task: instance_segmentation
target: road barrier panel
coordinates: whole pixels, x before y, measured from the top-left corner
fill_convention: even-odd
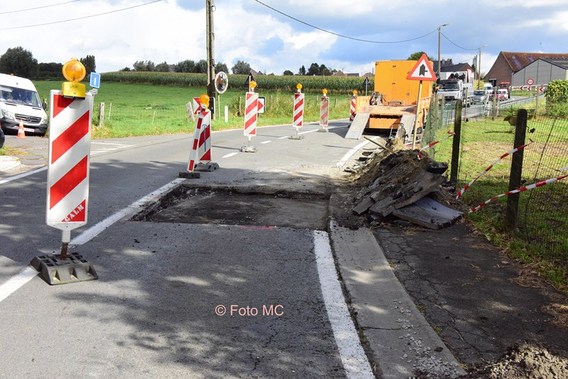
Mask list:
[[[297,86],[297,91],[294,95],[293,114],[293,126],[295,129],[295,135],[288,138],[292,139],[299,140],[303,138],[303,136],[299,135],[299,129],[303,127],[304,105],[305,101],[304,100],[304,95],[301,91],[303,85],[299,84]]]
[[[78,258],[76,253],[68,259],[67,252],[72,230],[87,224],[89,189],[90,147],[91,139],[90,133],[93,104],[93,97],[92,93],[86,93],[84,98],[62,96],[60,91],[52,90],[50,94],[51,99],[47,189],[46,216],[46,224],[62,231],[62,244],[60,256],[40,256],[33,258],[31,263],[40,273],[43,279],[50,284],[61,284],[80,281],[98,279],[95,270],[82,257]]]
[[[193,141],[188,164],[186,172],[179,172],[179,178],[200,178],[200,173],[194,171],[204,171],[211,172],[219,168],[218,164],[211,161],[211,113],[207,108],[207,104],[201,103],[199,106],[197,122],[195,128]]]
[[[327,95],[326,94],[327,90],[324,90],[324,92],[321,98],[320,109],[320,120],[319,122],[320,128],[317,132],[328,132],[329,120],[329,99]]]

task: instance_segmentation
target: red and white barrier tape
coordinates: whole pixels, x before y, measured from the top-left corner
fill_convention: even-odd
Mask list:
[[[465,191],[469,188],[480,178],[484,175],[503,159],[508,156],[518,151],[522,150],[533,142],[532,139],[529,143],[525,144],[513,149],[510,151],[502,155],[494,162],[490,165],[482,172],[475,177],[471,182],[466,185],[460,190],[456,196],[456,199],[460,199],[463,195]]]
[[[424,158],[424,154],[421,153],[434,146],[440,142],[442,141],[440,140],[437,141],[434,141],[419,150],[417,154],[419,160]],[[447,139],[452,138],[455,134],[456,133],[452,131],[448,131],[447,134],[448,134]]]
[[[470,209],[470,213],[478,211],[490,203],[501,197],[534,189],[549,184],[559,181],[568,177],[568,173],[567,175],[560,176],[555,178],[552,178],[534,183],[530,185],[524,186],[517,189],[506,192],[493,197],[482,203],[476,207]]]

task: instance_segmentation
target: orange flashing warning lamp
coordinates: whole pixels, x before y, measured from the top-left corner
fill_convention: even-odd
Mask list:
[[[200,105],[206,109],[208,109],[209,108],[210,98],[207,94],[201,94],[199,98],[199,101]]]
[[[62,96],[66,97],[81,98],[85,98],[86,94],[86,88],[84,84],[80,83],[86,75],[86,70],[84,66],[80,61],[75,58],[72,58],[63,65],[62,70],[63,75],[67,81],[62,83]]]

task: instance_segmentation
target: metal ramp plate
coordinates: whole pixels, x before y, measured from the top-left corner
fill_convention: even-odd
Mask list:
[[[354,139],[359,140],[363,134],[364,130],[368,123],[370,115],[370,113],[366,112],[360,112],[356,114],[356,115],[345,137],[347,139]]]
[[[413,130],[415,121],[415,115],[411,114],[404,114],[401,119],[401,123],[404,129],[404,134],[402,134],[399,130],[397,134],[400,137],[405,137],[404,142],[404,143],[409,144],[407,143],[412,143],[413,134]]]

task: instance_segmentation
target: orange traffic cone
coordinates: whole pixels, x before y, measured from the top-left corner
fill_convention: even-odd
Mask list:
[[[21,121],[20,120],[18,132],[17,134],[17,138],[26,138],[23,122]]]

